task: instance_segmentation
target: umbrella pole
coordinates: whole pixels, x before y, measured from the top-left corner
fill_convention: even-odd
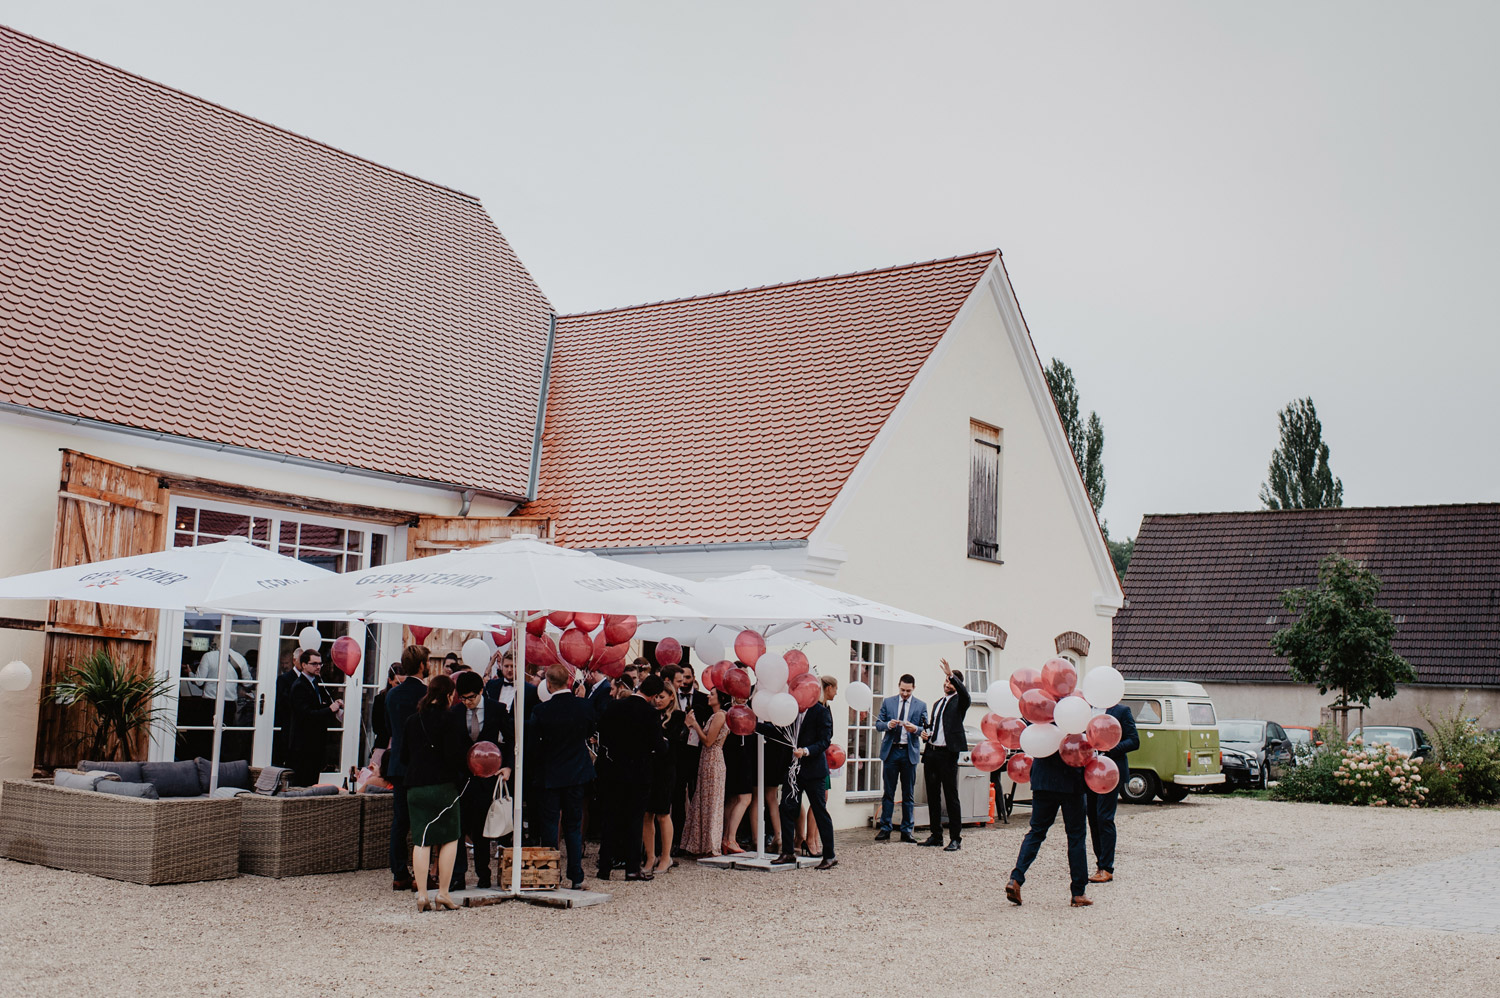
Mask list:
[[[515,687],[516,692],[513,701],[514,739],[514,756],[513,779],[514,785],[512,843],[513,857],[510,890],[511,895],[519,895],[521,890],[522,853],[523,775],[525,694],[526,656],[526,622],[524,614],[511,615],[512,625],[512,642],[516,657],[516,677],[519,681]]]
[[[214,723],[211,757],[210,794],[217,791],[223,729],[223,715],[225,676],[226,668],[229,662],[232,617],[224,614],[221,618],[221,624],[218,657],[218,673],[215,696]]]
[[[765,859],[763,827],[765,804],[765,781],[764,736],[757,732],[757,776],[756,811],[754,823],[754,832],[756,839],[756,859]]]

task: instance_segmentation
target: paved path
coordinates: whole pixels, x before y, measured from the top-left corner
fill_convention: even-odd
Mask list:
[[[1254,908],[1254,913],[1293,916],[1346,924],[1421,928],[1455,932],[1500,934],[1500,849],[1491,849],[1382,874],[1291,897]]]

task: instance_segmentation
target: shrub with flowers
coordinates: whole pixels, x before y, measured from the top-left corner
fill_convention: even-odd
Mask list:
[[[1388,744],[1364,745],[1359,737],[1339,751],[1339,762],[1333,771],[1333,779],[1348,793],[1348,803],[1376,806],[1420,807],[1428,794],[1428,788],[1423,786],[1419,763],[1410,759],[1407,754]]]

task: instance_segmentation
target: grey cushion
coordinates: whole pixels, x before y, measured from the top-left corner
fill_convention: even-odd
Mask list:
[[[146,762],[141,764],[142,774],[145,781],[154,785],[161,798],[199,796],[201,792],[199,785],[197,765],[192,759],[175,762]]]
[[[209,795],[211,798],[218,799],[232,798],[242,794],[253,793],[243,788],[226,785],[217,788]]]
[[[77,773],[65,770],[57,770],[54,775],[54,785],[60,787],[83,790],[94,790],[100,781],[115,781],[119,779],[118,774],[103,770],[95,770],[82,773]]]
[[[339,794],[339,788],[330,784],[324,784],[306,788],[298,788],[285,791],[278,796],[285,797],[309,797],[335,795]]]
[[[243,760],[234,761],[221,761],[219,765],[219,787],[252,788],[249,763]],[[198,756],[194,761],[197,768],[199,793],[208,794],[210,789],[212,765],[211,760]]]
[[[133,761],[116,762],[81,761],[78,768],[85,771],[104,771],[116,773],[121,781],[128,782],[144,782],[145,778],[142,773],[141,763]]]
[[[98,792],[145,799],[158,799],[160,795],[156,787],[150,783],[142,783],[107,780],[101,780],[95,788]]]

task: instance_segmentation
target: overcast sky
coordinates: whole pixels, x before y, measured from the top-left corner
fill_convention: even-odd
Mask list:
[[[1283,404],[1313,396],[1350,506],[1500,500],[1493,385],[1500,369],[1493,305],[1500,227],[1500,5],[1492,3],[1204,3],[796,2],[398,3],[259,0],[253,4],[0,0],[0,22],[380,162],[479,196],[560,312],[616,306],[1001,248],[1040,355],[1066,360],[1106,429],[1107,519],[1116,538],[1134,534],[1142,513],[1256,508]]]

